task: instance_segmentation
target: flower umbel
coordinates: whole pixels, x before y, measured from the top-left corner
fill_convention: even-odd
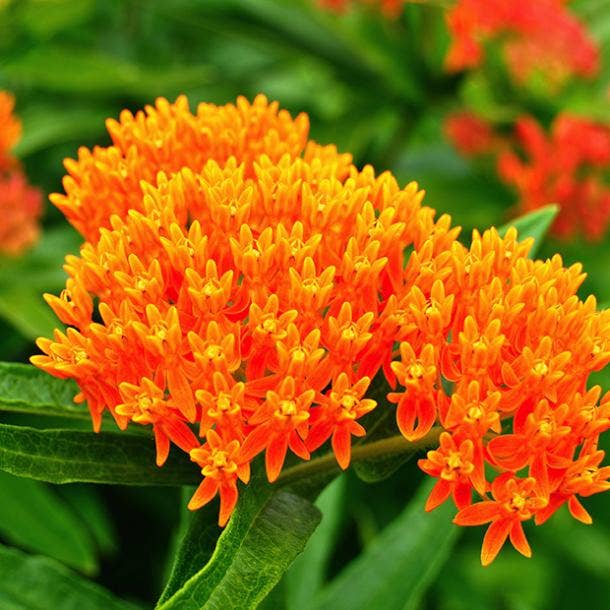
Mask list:
[[[293,118],[260,95],[251,104],[242,98],[222,108],[202,103],[194,116],[181,96],[174,105],[162,99],[135,116],[123,112],[120,122],[108,122],[114,146],[79,152],[79,161],[67,161],[66,193],[53,199],[86,238],[79,255],[66,257],[67,285],[61,297],[47,296],[49,304],[70,329],[38,342],[43,353],[31,361],[53,375],[76,379],[98,430],[107,409],[122,429],[131,422],[154,426],[159,464],[165,460],[170,444],[180,447],[201,467],[203,481],[188,506],[195,509],[220,495],[220,523],[225,524],[238,498],[238,480],[248,482],[250,460],[264,452],[268,480],[277,480],[289,452],[304,460],[329,440],[341,468],[347,467],[352,456],[351,438],[366,434],[361,417],[377,408],[396,408],[399,429],[410,442],[423,438],[436,423],[445,428],[438,447],[419,465],[439,481],[428,504],[429,510],[452,496],[460,511],[469,511],[474,490],[486,506],[482,514],[458,513],[463,524],[493,522],[484,557],[490,561],[508,535],[518,548],[526,550],[521,521],[542,519],[565,502],[581,517],[577,497],[604,490],[608,477],[596,445],[599,434],[610,426],[607,400],[595,389],[583,395],[588,375],[610,361],[610,313],[597,311],[593,297],[582,303],[575,295],[584,277],[578,264],[566,270],[559,257],[537,262],[526,257],[532,241],[518,242],[514,229],[501,238],[497,231],[475,232],[469,249],[460,243],[449,218],[421,205],[423,194],[414,182],[401,189],[389,172],[376,176],[372,168],[356,169],[347,155],[307,140],[307,116]],[[510,445],[514,436],[535,440],[516,462],[504,459],[503,442]],[[509,434],[503,422],[509,418],[515,423]],[[366,396],[374,382],[375,399]],[[405,247],[413,251],[405,262]]]

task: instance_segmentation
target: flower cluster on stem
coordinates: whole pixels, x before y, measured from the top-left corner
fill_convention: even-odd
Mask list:
[[[491,560],[508,535],[521,552],[528,552],[519,524],[530,517],[541,522],[565,502],[578,519],[587,515],[578,498],[609,487],[596,439],[610,424],[610,399],[586,387],[588,375],[610,361],[610,312],[597,312],[594,297],[581,301],[575,294],[584,277],[578,265],[565,269],[559,256],[543,262],[527,258],[531,240],[519,242],[515,231],[474,233],[469,248],[460,243],[449,219],[422,205],[423,194],[414,182],[401,189],[392,175],[354,167],[350,156],[308,140],[308,119],[304,114],[294,118],[260,95],[251,104],[243,98],[222,107],[202,103],[193,115],[184,96],[172,104],[163,99],[134,115],[126,111],[108,124],[113,146],[79,151],[79,159],[66,161],[65,193],[52,198],[86,240],[78,256],[66,257],[67,285],[62,294],[45,298],[68,329],[37,341],[43,354],[31,358],[36,365],[58,377],[76,379],[97,430],[107,410],[121,429],[132,423],[153,426],[159,466],[174,444],[200,466],[203,480],[188,506],[194,509],[221,495],[220,524],[226,523],[238,498],[238,481],[248,483],[251,459],[263,453],[269,481],[277,480],[289,452],[304,460],[328,442],[342,468],[350,464],[352,439],[367,434],[361,418],[375,409],[394,409],[401,434],[415,446],[437,424],[444,429],[439,446],[419,462],[422,469],[438,481],[428,502],[429,510],[451,497],[458,505],[457,523],[493,523],[485,543],[484,561]]]

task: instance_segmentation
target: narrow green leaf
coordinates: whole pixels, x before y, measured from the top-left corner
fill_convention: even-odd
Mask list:
[[[51,336],[53,329],[62,326],[50,308],[43,300],[41,293],[59,291],[65,281],[66,275],[62,268],[62,262],[65,255],[77,251],[81,239],[73,229],[63,228],[46,231],[33,249],[17,258],[0,257],[0,315],[25,337],[32,340],[40,336]],[[20,278],[17,283],[14,278]]]
[[[314,596],[321,588],[324,582],[329,561],[334,548],[335,539],[343,519],[343,506],[345,498],[346,476],[340,476],[331,483],[319,496],[315,504],[322,514],[322,521],[307,543],[304,552],[296,558],[286,575],[286,588],[287,606],[289,610],[309,610],[311,606],[311,601]]]
[[[25,337],[29,339],[35,339],[41,336],[50,336],[55,328],[61,325],[50,308],[46,304],[40,294],[23,286],[17,286],[10,290],[0,289],[0,315]]]
[[[53,416],[72,417],[82,419],[89,419],[88,410],[82,405],[76,405],[73,401],[73,397],[79,392],[75,383],[71,381],[58,379],[30,365],[0,362],[0,411],[11,411]]]
[[[246,610],[255,608],[278,582],[287,568],[302,550],[320,520],[320,512],[305,499],[285,491],[279,491],[265,481],[252,481],[242,495],[229,523],[220,536],[209,563],[201,566],[199,571],[188,579],[180,589],[168,599],[165,593],[158,610]],[[186,535],[180,555],[195,553],[198,560],[178,559],[176,570],[187,568],[184,574],[187,579],[197,561],[206,561],[207,552],[200,553],[190,541],[208,537],[205,531],[210,522],[203,517],[195,520]],[[203,533],[197,531],[202,519],[204,524]]]
[[[3,66],[4,74],[14,86],[30,86],[50,92],[73,94],[84,94],[101,96],[126,95],[134,95],[149,98],[159,95],[165,94],[171,97],[191,87],[204,85],[210,81],[210,70],[208,66],[194,65],[172,66],[166,69],[148,67],[142,64],[128,61],[123,58],[96,50],[81,48],[74,48],[57,44],[49,44],[42,47],[37,47],[15,56]]]
[[[532,257],[535,255],[548,231],[559,211],[559,206],[553,204],[544,207],[519,217],[508,223],[498,228],[500,235],[504,236],[510,227],[516,227],[520,240],[529,237],[533,237],[535,241],[530,253]]]
[[[101,587],[82,578],[53,560],[37,556],[29,556],[15,549],[0,546],[0,607],[4,610],[48,610],[52,609],[71,610],[136,610],[137,606],[117,598]]]
[[[174,485],[195,484],[199,479],[197,470],[182,453],[173,452],[164,466],[159,469],[155,463],[155,448],[152,438],[124,433],[96,433],[73,430],[41,430],[20,426],[0,424],[0,469],[13,474],[55,483],[88,482],[133,485]]]
[[[160,598],[158,603],[162,604],[176,594],[189,579],[197,574],[208,562],[212,556],[217,542],[222,530],[218,525],[218,507],[216,502],[205,506],[191,514],[187,520],[187,526],[182,528],[181,542],[176,550],[174,562],[167,584]],[[183,507],[188,503],[188,498],[183,497]]]
[[[399,610],[416,608],[423,594],[443,565],[457,537],[458,529],[452,522],[453,508],[447,503],[431,513],[425,513],[423,507],[431,488],[431,484],[425,484],[403,512],[354,560],[330,584],[310,606],[318,610],[369,610],[374,607],[386,610]]]
[[[0,471],[0,533],[5,540],[19,547],[55,558],[69,566],[89,574],[94,573],[97,568],[94,546],[91,538],[82,521],[78,518],[67,504],[42,483],[29,479],[23,479]]]
[[[84,109],[44,104],[29,107],[21,116],[23,127],[23,137],[16,146],[14,151],[17,158],[22,158],[55,145],[68,142],[81,141],[103,137],[105,119],[117,112],[112,106],[97,108],[91,104]]]

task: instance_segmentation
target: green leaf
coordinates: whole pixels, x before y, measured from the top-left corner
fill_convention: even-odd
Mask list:
[[[97,489],[93,485],[75,484],[61,486],[56,488],[57,493],[70,505],[73,510],[87,526],[90,534],[100,552],[105,555],[113,555],[119,547],[116,532],[110,516]]]
[[[195,519],[186,534],[172,577],[172,591],[176,582],[185,579],[183,586],[169,598],[164,592],[158,610],[246,610],[256,608],[268,593],[277,583],[293,560],[302,550],[320,520],[320,512],[305,499],[285,491],[279,491],[264,480],[252,481],[242,494],[229,523],[219,538],[210,560],[203,566],[209,551],[202,552],[190,541],[203,541],[204,548],[209,549],[208,538],[209,519],[204,516]],[[201,569],[192,576],[192,570],[198,563]]]
[[[0,533],[4,539],[22,548],[52,557],[72,567],[89,574],[93,573],[98,569],[92,540],[83,522],[78,518],[67,504],[42,483],[28,479],[23,479],[0,471]]]
[[[287,606],[289,610],[309,610],[313,596],[320,590],[324,582],[328,566],[338,532],[343,521],[343,512],[347,480],[345,476],[340,476],[331,483],[319,496],[315,504],[322,514],[322,521],[307,543],[304,552],[296,558],[286,575],[286,586]]]
[[[416,496],[399,516],[354,560],[323,591],[310,607],[319,610],[369,610],[374,607],[386,610],[403,610],[416,608],[423,594],[441,569],[457,537],[458,529],[452,522],[453,507],[447,503],[431,513],[425,513],[423,507],[431,488],[431,482],[422,486]]]
[[[0,362],[0,411],[10,411],[53,416],[70,417],[89,420],[89,413],[85,407],[74,403],[73,398],[78,392],[78,388],[73,381],[57,379],[45,372],[30,365]]]
[[[544,207],[519,217],[504,225],[498,228],[499,235],[504,236],[510,227],[516,227],[520,240],[531,236],[535,241],[530,253],[531,258],[535,255],[548,231],[559,211],[559,206],[553,204]]]
[[[205,85],[209,80],[209,67],[201,65],[172,66],[168,68],[148,67],[140,63],[133,63],[117,56],[81,47],[72,48],[64,45],[49,44],[41,47],[36,47],[18,55],[4,65],[3,70],[10,85],[14,87],[32,87],[58,93],[73,94],[86,94],[90,96],[136,95],[148,100],[158,95],[167,95],[171,97],[191,87]]]
[[[218,525],[218,507],[216,503],[211,503],[192,513],[187,520],[188,526],[182,525],[181,541],[176,550],[174,562],[167,584],[160,598],[158,603],[162,604],[176,594],[189,579],[197,574],[208,562],[212,556],[217,542],[222,530]],[[189,498],[183,497],[183,506],[187,505]]]
[[[41,104],[28,108],[21,116],[23,127],[23,136],[14,149],[14,153],[19,159],[60,143],[71,142],[79,142],[93,138],[104,137],[104,122],[106,118],[116,113],[116,109],[110,106],[101,108],[92,107],[82,108],[73,108],[48,104]]]
[[[158,468],[155,463],[155,450],[153,438],[125,433],[97,433],[74,430],[40,430],[28,427],[0,424],[0,469],[13,474],[54,483],[87,482],[134,485],[174,485],[195,484],[199,479],[196,468],[183,453],[172,452],[164,467]]]
[[[0,315],[25,337],[30,339],[34,339],[41,336],[48,336],[52,334],[54,328],[61,326],[51,309],[46,304],[40,294],[21,286],[15,286],[11,291],[0,290]]]
[[[15,549],[0,546],[0,607],[4,610],[47,610],[51,609],[72,610],[136,610],[137,606],[121,600],[99,586],[82,578],[53,560],[36,556],[29,556]]]
[[[51,309],[44,301],[42,297],[43,292],[59,290],[65,282],[66,275],[62,268],[62,262],[65,255],[77,251],[80,239],[74,230],[63,228],[47,231],[33,249],[20,257],[8,259],[0,257],[0,315],[19,331],[25,338],[34,339],[40,336],[51,336],[54,328],[63,327]],[[17,283],[14,278],[20,278]]]

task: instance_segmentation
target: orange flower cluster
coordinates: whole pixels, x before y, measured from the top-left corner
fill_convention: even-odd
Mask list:
[[[610,187],[607,183],[606,173],[610,163],[610,130],[607,126],[566,114],[560,114],[554,121],[549,134],[531,117],[521,117],[515,125],[515,143],[511,143],[498,158],[498,173],[503,180],[516,188],[520,198],[519,209],[529,211],[550,203],[558,203],[562,209],[552,229],[559,238],[569,238],[581,231],[590,240],[602,239],[610,222]],[[525,157],[516,153],[513,148],[521,149]]]
[[[519,81],[527,80],[534,72],[541,71],[554,82],[562,82],[570,75],[592,76],[598,71],[599,50],[577,18],[565,8],[566,0],[458,0],[447,14],[447,23],[453,39],[446,60],[447,67],[451,70],[462,70],[479,66],[483,60],[485,42],[501,36],[505,38],[504,51],[506,62],[513,76]]]
[[[21,124],[13,114],[14,100],[12,96],[0,90],[0,216],[2,220],[0,224],[0,254],[17,255],[37,240],[38,236],[38,221],[42,208],[42,200],[39,191],[29,185],[20,168],[18,161],[9,153],[19,139],[21,132]]]
[[[4,91],[0,91],[0,172],[6,171],[14,167],[15,161],[10,154],[10,151],[17,142],[21,134],[21,124],[16,118],[13,113],[14,103],[13,97]]]
[[[599,404],[599,389],[585,390],[587,376],[610,361],[610,312],[597,312],[593,297],[582,303],[575,294],[583,278],[579,265],[565,270],[558,256],[546,262],[527,259],[529,242],[518,243],[514,229],[502,239],[494,229],[474,236],[469,249],[460,243],[447,215],[434,220],[434,210],[421,205],[423,194],[413,182],[402,190],[389,172],[376,176],[371,166],[357,171],[349,156],[309,141],[307,116],[293,118],[259,95],[251,105],[243,98],[222,108],[204,103],[191,115],[184,97],[171,104],[162,99],[134,116],[127,112],[108,124],[114,145],[79,153],[79,161],[67,161],[66,195],[54,199],[87,240],[78,256],[66,257],[67,286],[60,296],[45,297],[69,330],[37,342],[44,354],[32,357],[33,363],[57,377],[76,379],[98,430],[106,409],[123,429],[131,422],[152,426],[160,466],[174,443],[200,466],[203,479],[188,506],[194,510],[220,495],[220,524],[227,522],[238,496],[238,480],[249,481],[251,459],[263,452],[269,481],[279,478],[288,451],[303,459],[329,441],[341,467],[349,465],[352,437],[366,434],[361,420],[385,394],[403,435],[411,441],[427,436],[436,422],[444,428],[439,447],[419,465],[438,481],[428,503],[429,510],[453,495],[461,524],[493,522],[485,544],[487,562],[508,535],[522,552],[528,551],[519,524],[533,515],[540,522],[566,501],[577,518],[587,519],[578,499],[609,487],[596,437],[610,426],[608,399]],[[495,479],[484,467],[486,462],[500,473]],[[470,505],[473,489],[484,501]],[[376,400],[369,396],[374,377]]]

